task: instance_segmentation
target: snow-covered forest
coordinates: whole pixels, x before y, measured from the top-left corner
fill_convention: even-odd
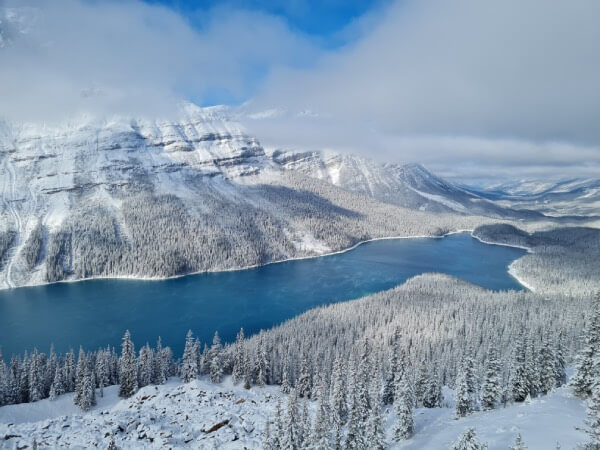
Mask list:
[[[550,393],[567,382],[567,367],[575,363],[578,372],[571,382],[578,396],[589,396],[598,377],[597,356],[600,325],[600,299],[520,292],[491,292],[444,275],[422,275],[394,289],[358,300],[314,309],[275,328],[245,339],[242,330],[235,343],[223,345],[216,334],[212,343],[200,343],[189,331],[183,355],[174,359],[171,350],[159,341],[155,347],[145,345],[137,351],[127,332],[120,351],[110,348],[60,355],[35,352],[0,362],[0,403],[7,404],[54,400],[69,392],[74,392],[73,401],[82,411],[91,410],[108,386],[119,384],[119,397],[128,398],[147,385],[161,385],[178,377],[185,384],[201,379],[214,384],[229,383],[251,391],[276,384],[270,407],[272,412],[258,431],[255,416],[248,435],[261,441],[265,448],[384,448],[411,439],[415,433],[415,408],[453,408],[455,417],[502,408]],[[139,446],[153,443],[116,424],[96,439],[106,445],[111,440],[125,446],[134,438]],[[35,431],[29,438],[45,445],[67,445],[68,440],[42,441],[61,425],[59,420]],[[8,440],[23,441],[23,435],[16,432],[20,426],[3,425]],[[202,448],[211,442],[204,431],[194,438]],[[181,445],[180,435],[172,441],[170,445]],[[454,391],[451,402],[443,392]],[[582,328],[587,330],[583,343],[580,338]],[[147,392],[139,402],[154,397]]]
[[[472,235],[486,242],[514,245],[527,248],[531,251],[517,260],[510,267],[511,272],[526,282],[529,287],[540,293],[562,293],[568,295],[591,296],[600,290],[600,229],[587,227],[571,227],[557,228],[529,233],[506,223],[480,226],[475,230]]]

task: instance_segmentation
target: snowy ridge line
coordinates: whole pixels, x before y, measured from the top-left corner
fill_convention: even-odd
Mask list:
[[[442,235],[425,235],[403,236],[394,236],[373,238],[360,241],[350,247],[337,251],[320,254],[294,257],[258,264],[214,270],[189,272],[170,276],[158,276],[148,277],[144,276],[124,275],[97,276],[73,279],[67,279],[41,283],[30,283],[21,285],[13,288],[14,289],[21,287],[30,287],[60,283],[73,283],[82,281],[103,280],[123,280],[146,281],[162,281],[181,278],[188,276],[212,273],[218,273],[247,270],[282,263],[299,260],[313,259],[345,253],[355,249],[361,245],[371,242],[385,240],[410,239],[427,239],[425,238],[440,239],[450,235],[474,231],[469,229],[462,229],[449,232]],[[8,288],[0,287],[0,290]]]
[[[475,235],[471,234],[472,237],[483,243],[491,245],[497,245],[510,247],[517,248],[525,250],[529,253],[533,254],[534,252],[532,248],[530,247],[522,246],[515,244],[502,243],[490,241],[488,241],[479,237]]]

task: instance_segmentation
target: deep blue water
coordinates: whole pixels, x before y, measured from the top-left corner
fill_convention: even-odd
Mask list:
[[[464,232],[439,239],[427,238],[374,241],[361,245],[349,252],[317,258],[284,262],[246,270],[195,275],[175,279],[158,281],[116,280],[95,280],[0,291],[0,345],[6,357],[35,347],[46,352],[52,342],[60,352],[82,345],[89,350],[108,345],[118,346],[125,329],[131,330],[136,346],[149,342],[154,344],[158,336],[178,354],[182,351],[185,334],[189,328],[204,342],[210,341],[216,329],[225,340],[232,340],[241,326],[249,333],[270,327],[316,306],[353,299],[398,285],[414,275],[426,272],[443,272],[493,290],[523,289],[507,272],[507,266],[525,252],[521,249],[483,244]]]

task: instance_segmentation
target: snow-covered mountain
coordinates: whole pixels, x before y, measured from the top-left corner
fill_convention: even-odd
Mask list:
[[[457,211],[447,207],[424,208],[416,202],[394,201],[383,203],[379,194],[320,177],[316,169],[307,170],[299,164],[295,171],[283,164],[280,153],[266,153],[257,139],[230,117],[224,108],[201,108],[186,103],[172,120],[149,120],[126,117],[104,118],[82,117],[60,125],[0,122],[0,276],[3,287],[103,276],[163,277],[199,271],[231,269],[302,256],[317,255],[345,248],[365,239],[388,236],[434,234],[442,230],[472,228],[483,220],[449,215],[430,217],[427,213],[413,214],[397,205],[432,211]],[[364,179],[369,179],[368,166],[356,167],[355,172],[362,170]],[[358,164],[361,158],[339,157]]]
[[[535,210],[551,215],[577,214],[584,215],[600,215],[600,178],[578,178],[558,181],[530,180],[522,180],[515,182],[510,182],[493,185],[478,189],[468,188],[476,194],[504,205],[513,205],[517,207]]]
[[[296,152],[275,150],[270,152],[273,161],[286,170],[298,171],[308,176],[317,178],[351,191],[368,195],[380,201],[412,209],[435,212],[449,212],[461,214],[470,214],[506,218],[540,218],[541,214],[532,211],[520,210],[500,206],[485,198],[438,177],[419,164],[382,164],[361,157],[328,152]]]

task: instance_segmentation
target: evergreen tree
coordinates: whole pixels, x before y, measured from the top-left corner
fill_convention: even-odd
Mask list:
[[[512,446],[511,446],[509,450],[525,450],[527,449],[520,433],[516,435],[515,444]]]
[[[271,439],[273,449],[278,450],[282,448],[283,440],[283,421],[282,416],[281,401],[278,397],[276,405],[275,422],[274,420],[275,429]]]
[[[330,415],[329,398],[326,391],[327,391],[325,381],[322,379],[319,385],[318,403],[314,425],[311,435],[310,444],[310,448],[314,450],[328,450],[330,447]]]
[[[72,349],[66,354],[65,365],[64,379],[65,387],[65,392],[73,392],[75,389],[76,369],[75,362],[75,358],[74,353]]]
[[[235,344],[234,349],[234,353],[232,375],[232,380],[235,385],[243,381],[244,377],[245,352],[244,343],[245,337],[243,327],[237,335]]]
[[[469,414],[475,409],[476,389],[476,383],[474,363],[468,351],[464,356],[456,382],[455,393],[456,417],[464,417]]]
[[[594,376],[592,394],[588,401],[587,416],[586,423],[589,427],[586,431],[590,437],[590,442],[588,443],[588,447],[595,450],[600,449],[600,355],[596,355],[592,369]]]
[[[429,373],[424,393],[422,402],[424,407],[429,408],[434,408],[441,407],[442,403],[442,388],[436,368],[433,366]]]
[[[222,350],[222,346],[218,332],[215,332],[212,345],[210,351],[210,378],[213,383],[220,383],[222,378],[223,372]]]
[[[284,357],[284,359],[282,371],[282,378],[281,389],[282,393],[287,394],[291,393],[291,387],[289,379],[289,358],[287,354]]]
[[[373,401],[373,405],[371,410],[369,422],[368,437],[367,441],[369,450],[384,450],[387,446],[385,439],[384,419],[382,413],[381,400]]]
[[[29,401],[34,402],[42,399],[44,394],[44,384],[43,365],[41,356],[36,349],[31,356],[29,371]]]
[[[191,329],[187,332],[183,356],[183,360],[181,370],[181,378],[184,383],[187,383],[193,380],[198,378],[199,374],[198,362],[198,358],[196,352],[196,347]]]
[[[300,366],[300,373],[298,378],[296,387],[300,398],[309,398],[312,390],[312,380],[310,368],[307,354],[304,351],[303,354]]]
[[[280,445],[282,450],[295,450],[299,448],[298,441],[299,441],[298,430],[298,421],[299,419],[298,415],[297,394],[295,390],[288,396],[287,410],[284,418]]]
[[[489,410],[493,409],[500,398],[501,394],[500,376],[501,372],[500,364],[497,357],[497,352],[495,347],[490,347],[485,367],[483,384],[481,388],[481,405],[483,410]]]
[[[147,344],[140,349],[138,361],[138,386],[143,387],[148,385],[152,383],[153,365],[153,354],[152,350],[148,344]]]
[[[395,390],[396,394],[395,404],[396,422],[394,429],[394,440],[398,442],[410,438],[414,431],[414,427],[413,406],[415,403],[411,387],[406,374],[405,373]]]
[[[566,384],[567,380],[566,371],[565,350],[564,346],[565,334],[562,328],[559,333],[555,348],[555,378],[556,380],[555,387],[559,387]]]
[[[600,353],[600,294],[599,292],[594,301],[590,321],[584,333],[583,339],[584,345],[577,358],[575,373],[571,380],[570,384],[577,396],[585,397],[591,396],[594,382],[594,360]]]
[[[74,404],[80,407],[82,407],[83,392],[85,375],[87,369],[87,365],[86,361],[85,354],[82,347],[80,347],[76,372],[75,394],[74,399]]]
[[[542,394],[547,394],[556,386],[556,362],[554,352],[553,345],[547,333],[544,336],[542,345],[539,354],[538,362],[539,376],[539,389]]]
[[[93,378],[93,374],[86,364],[84,372],[80,401],[78,404],[83,411],[87,411],[91,409],[96,403],[95,390],[95,382]]]
[[[169,367],[168,368],[169,362],[166,350],[162,346],[162,342],[160,336],[157,341],[156,349],[153,367],[153,372],[152,383],[159,385],[166,383],[168,377]]]
[[[510,370],[510,392],[513,400],[517,402],[521,402],[525,400],[529,394],[529,387],[527,361],[526,347],[523,336],[522,334],[517,337],[513,353]]]
[[[469,428],[454,442],[450,448],[450,450],[487,450],[487,445],[483,444],[479,441],[473,428]]]
[[[63,377],[63,370],[60,366],[56,366],[55,373],[53,381],[51,385],[49,397],[52,401],[65,392]]]
[[[119,377],[120,383],[119,396],[123,398],[127,398],[135,394],[138,389],[137,378],[137,372],[135,352],[134,344],[131,340],[130,332],[127,329],[122,340],[122,344],[121,355],[119,361]]]
[[[108,386],[110,381],[109,378],[109,365],[108,361],[109,355],[104,350],[100,350],[97,355],[95,371],[96,375],[96,380],[97,386],[99,390],[100,397],[103,397],[103,391],[104,387]]]

